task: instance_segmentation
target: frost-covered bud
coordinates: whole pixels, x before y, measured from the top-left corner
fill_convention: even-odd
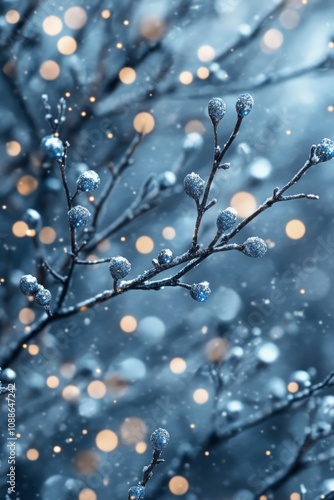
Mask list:
[[[46,154],[49,158],[59,160],[62,156],[64,151],[64,147],[62,142],[59,138],[54,136],[55,135],[48,135],[43,138],[41,142],[41,148],[42,152]]]
[[[199,133],[195,132],[188,134],[184,140],[183,144],[183,148],[186,153],[189,153],[197,151],[202,147],[203,143],[204,142],[202,137]]]
[[[124,278],[131,270],[131,265],[129,261],[125,258],[121,256],[115,256],[117,257],[113,257],[110,261],[109,268],[110,273],[114,280],[116,280]]]
[[[185,177],[184,182],[184,188],[187,195],[195,200],[198,200],[202,194],[204,190],[205,182],[199,175],[193,172],[192,172]]]
[[[38,284],[37,279],[33,276],[29,274],[21,277],[19,284],[20,291],[25,295],[33,295],[37,293],[39,285]]]
[[[262,257],[264,256],[267,250],[267,245],[264,240],[258,237],[249,237],[244,243],[243,253],[248,256],[251,257],[255,258]]]
[[[158,263],[161,265],[165,265],[170,263],[173,259],[173,252],[169,249],[164,249],[160,251],[158,255]]]
[[[90,218],[91,214],[88,209],[80,205],[77,205],[68,211],[68,217],[70,225],[75,228],[82,227],[86,226],[87,225]]]
[[[334,142],[327,138],[325,138],[317,145],[315,153],[318,158],[319,158],[320,162],[323,162],[331,160],[334,156]]]
[[[28,224],[29,229],[38,229],[41,224],[41,215],[36,210],[32,209],[27,209],[23,216],[23,220]]]
[[[153,450],[161,451],[167,446],[169,442],[170,436],[167,430],[160,428],[158,428],[151,434],[150,439]]]
[[[234,225],[237,220],[237,212],[234,208],[230,207],[229,207],[224,210],[220,212],[218,216],[216,221],[217,227],[219,232],[223,232],[229,229]]]
[[[232,400],[227,403],[226,408],[227,418],[230,420],[235,420],[239,418],[244,408],[244,406],[242,402],[238,400]]]
[[[244,117],[248,115],[251,111],[253,107],[254,103],[254,101],[253,97],[249,94],[241,94],[238,98],[236,102],[236,110],[239,117]]]
[[[51,297],[51,292],[47,289],[45,289],[42,285],[38,285],[38,290],[36,294],[35,295],[35,300],[36,304],[37,304],[44,307],[48,307],[51,301],[52,295]]]
[[[158,180],[160,188],[162,189],[166,189],[171,187],[175,185],[176,181],[176,176],[174,172],[170,171],[166,171],[164,172],[158,176]]]
[[[191,297],[195,300],[201,302],[205,302],[208,298],[211,293],[211,291],[209,287],[209,283],[205,281],[206,282],[196,283],[191,286],[190,293]]]
[[[91,192],[98,188],[98,187],[100,183],[100,178],[98,174],[93,170],[88,170],[80,175],[77,180],[76,182],[77,188],[79,191],[86,192]]]
[[[144,499],[145,493],[145,487],[141,486],[142,485],[138,485],[130,488],[128,494],[128,500],[140,500]]]
[[[209,117],[210,117],[213,124],[216,125],[222,120],[225,114],[226,109],[226,105],[222,98],[217,97],[211,99],[208,104],[208,111]]]

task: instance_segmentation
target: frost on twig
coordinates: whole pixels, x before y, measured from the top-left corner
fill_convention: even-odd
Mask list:
[[[263,257],[267,250],[266,242],[257,236],[250,237],[245,242],[231,242],[250,222],[276,203],[304,198],[309,199],[317,199],[317,195],[301,193],[289,195],[284,194],[298,182],[309,169],[321,162],[327,161],[334,157],[334,143],[328,139],[324,139],[316,146],[312,146],[310,154],[304,165],[283,187],[274,189],[272,196],[268,198],[250,215],[237,224],[237,213],[230,207],[218,213],[215,230],[210,243],[200,242],[202,221],[208,211],[213,209],[217,199],[209,200],[213,182],[220,169],[221,163],[237,136],[244,120],[252,110],[254,102],[250,94],[240,94],[235,106],[237,117],[235,127],[224,146],[220,145],[218,128],[226,113],[226,106],[224,100],[218,97],[210,100],[208,107],[208,113],[212,123],[214,140],[212,168],[206,181],[195,173],[187,174],[184,181],[184,188],[187,195],[194,199],[197,213],[192,240],[188,250],[182,254],[170,257],[170,249],[165,249],[165,255],[153,260],[153,267],[131,279],[131,263],[123,256],[113,256],[103,259],[93,259],[94,265],[109,262],[109,268],[113,281],[113,289],[106,290],[78,303],[68,304],[68,293],[73,279],[75,268],[79,265],[90,263],[81,257],[95,249],[98,244],[120,226],[152,207],[155,200],[165,185],[154,177],[149,178],[130,207],[106,228],[101,228],[99,215],[120,176],[130,164],[132,157],[142,138],[141,134],[135,137],[117,167],[113,168],[111,179],[98,201],[93,207],[93,215],[84,205],[72,203],[80,193],[98,189],[100,185],[99,175],[90,169],[80,175],[72,191],[67,180],[67,150],[69,145],[66,141],[59,144],[60,123],[62,122],[64,103],[62,99],[58,106],[59,119],[53,120],[53,136],[58,140],[56,144],[50,143],[45,153],[58,164],[67,204],[70,243],[65,262],[58,271],[50,262],[45,262],[45,266],[59,285],[58,296],[50,314],[51,295],[39,288],[39,293],[33,293],[36,303],[45,307],[48,316],[39,319],[3,359],[3,366],[8,366],[20,352],[20,346],[34,337],[49,323],[94,307],[131,290],[159,290],[166,287],[180,287],[188,290],[191,298],[202,303],[210,296],[210,285],[204,280],[199,283],[184,282],[184,277],[192,270],[213,254],[235,250],[253,258]],[[61,158],[57,153],[62,150]],[[172,185],[176,180],[174,175]],[[170,273],[166,278],[166,271]]]

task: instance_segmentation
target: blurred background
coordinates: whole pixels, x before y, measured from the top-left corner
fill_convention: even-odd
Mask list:
[[[126,500],[128,488],[139,480],[142,469],[151,459],[149,436],[157,426],[167,428],[172,438],[163,455],[167,462],[157,469],[147,487],[146,499],[225,500],[277,499],[312,500],[334,490],[332,425],[334,416],[334,399],[329,389],[228,439],[226,432],[249,418],[324,378],[333,368],[333,194],[334,166],[329,162],[314,166],[292,191],[320,194],[320,201],[302,200],[277,204],[252,222],[234,241],[240,243],[251,235],[265,239],[270,247],[264,259],[251,259],[237,252],[214,255],[185,277],[185,283],[209,281],[212,293],[206,304],[195,303],[184,288],[130,292],[100,306],[52,325],[33,340],[2,377],[3,384],[14,379],[17,385],[17,494],[9,498],[53,500]],[[53,110],[62,96],[67,100],[67,120],[60,129],[60,139],[69,141],[68,178],[72,187],[79,173],[89,168],[98,171],[103,186],[108,180],[110,164],[118,163],[137,131],[146,133],[111,197],[102,219],[102,227],[108,227],[126,211],[149,176],[163,189],[142,214],[122,225],[93,252],[97,258],[120,254],[132,262],[132,277],[149,268],[161,249],[170,248],[176,256],[189,248],[196,216],[194,202],[183,193],[183,176],[193,171],[207,179],[212,163],[213,136],[206,103],[216,95],[226,100],[227,113],[218,130],[221,144],[225,143],[236,121],[235,102],[241,92],[250,92],[256,101],[226,159],[232,167],[218,174],[212,191],[219,201],[204,220],[200,241],[206,244],[214,237],[217,212],[231,205],[241,217],[247,216],[278,187],[286,183],[308,158],[310,147],[326,137],[334,140],[334,46],[333,5],[322,0],[191,0],[55,1],[3,0],[0,6],[0,114],[1,210],[0,215],[1,261],[1,352],[26,332],[42,312],[17,290],[22,274],[35,274],[39,251],[56,269],[68,244],[67,209],[57,165],[41,155],[40,140],[51,133],[40,96],[47,93]],[[74,304],[113,286],[106,265],[81,268],[75,275],[66,305]],[[3,434],[1,488],[5,499],[7,466],[6,434],[7,402],[3,396],[0,402]],[[33,231],[25,220],[26,209],[35,209],[42,215],[42,226]],[[58,287],[48,274],[44,281],[54,295]],[[83,197],[79,202],[88,207],[94,200]],[[311,446],[302,447],[311,431]]]

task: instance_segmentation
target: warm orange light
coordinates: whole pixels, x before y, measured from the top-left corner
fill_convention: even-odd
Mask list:
[[[209,69],[206,67],[199,67],[197,71],[197,74],[198,78],[203,79],[207,79],[209,77],[210,73]]]
[[[193,80],[193,76],[191,72],[187,71],[182,71],[179,76],[179,80],[182,84],[187,85],[191,84]]]
[[[154,248],[154,242],[151,237],[145,236],[140,236],[136,241],[135,245],[138,252],[143,254],[147,254],[152,252]]]
[[[86,488],[80,491],[79,496],[78,500],[97,500],[97,496],[95,492],[92,490],[88,488]]]
[[[136,444],[135,449],[138,454],[142,454],[146,452],[147,448],[147,444],[143,441],[141,441]]]
[[[285,231],[288,237],[295,240],[300,239],[304,236],[306,232],[306,228],[304,223],[300,220],[296,219],[293,219],[286,224]]]
[[[29,308],[23,308],[19,313],[19,319],[21,323],[26,325],[31,323],[33,322],[35,318],[35,314],[33,310]]]
[[[183,358],[179,357],[175,357],[177,358],[174,358],[170,361],[169,366],[171,371],[176,374],[180,374],[184,372],[186,370],[187,366],[186,362]]]
[[[10,24],[16,24],[20,19],[20,13],[17,11],[12,9],[12,10],[7,11],[6,16],[5,15],[6,21]]]
[[[32,461],[36,461],[39,457],[39,453],[37,449],[31,448],[27,450],[26,455],[28,459],[28,460]]]
[[[196,403],[201,405],[206,403],[208,401],[209,397],[208,391],[206,389],[200,388],[196,390],[195,390],[193,394],[193,398]]]
[[[63,36],[58,40],[57,45],[58,51],[63,55],[70,55],[74,53],[77,49],[77,43],[75,39],[73,37],[69,36]]]
[[[198,120],[195,119],[193,120],[188,121],[184,129],[186,134],[189,134],[195,132],[200,133],[198,134],[203,135],[205,131],[205,128],[202,122]]]
[[[23,175],[18,181],[16,186],[17,190],[21,195],[26,196],[30,195],[30,194],[36,190],[38,186],[38,182],[36,178],[30,175]]]
[[[109,19],[111,17],[111,13],[110,10],[106,9],[104,9],[101,13],[101,17],[104,19]]]
[[[146,425],[144,421],[136,417],[130,417],[125,419],[121,426],[120,431],[122,439],[126,444],[133,445],[139,442],[143,441],[147,433],[147,429]]]
[[[247,192],[242,191],[235,194],[232,198],[230,202],[230,206],[235,209],[238,213],[239,217],[243,218],[247,217],[252,214],[257,207],[257,203],[255,198],[252,194]]]
[[[48,81],[54,80],[58,78],[60,74],[60,68],[56,61],[50,60],[45,60],[40,66],[39,70],[40,76],[46,80],[50,80]]]
[[[10,141],[6,143],[6,152],[8,156],[10,156],[14,157],[19,155],[21,151],[21,146],[19,142],[15,141]]]
[[[208,45],[204,45],[200,47],[199,48],[197,52],[198,59],[203,62],[208,62],[212,61],[215,57],[215,50],[212,46]]]
[[[136,72],[133,68],[129,67],[125,67],[121,69],[119,73],[119,77],[120,81],[124,84],[133,84],[136,79]]]
[[[91,381],[87,388],[87,393],[88,391],[89,396],[95,399],[100,399],[104,397],[106,393],[106,388],[105,384],[101,381],[100,380]]]
[[[64,20],[67,26],[73,29],[79,29],[83,27],[86,23],[87,21],[87,15],[86,10],[81,7],[75,6],[68,9],[67,9],[64,16]]]
[[[162,232],[162,236],[167,240],[172,240],[175,238],[176,234],[175,228],[168,226],[164,228]]]
[[[207,356],[210,361],[217,363],[223,360],[226,356],[228,347],[226,341],[221,338],[217,337],[210,340],[209,341],[206,345],[205,351]]]
[[[80,389],[77,387],[73,385],[68,385],[63,389],[62,394],[63,398],[68,401],[73,402],[77,401],[79,399],[80,395]]]
[[[54,389],[54,388],[58,387],[59,383],[59,378],[57,376],[51,375],[46,380],[46,384],[50,389]]]
[[[29,231],[28,225],[23,221],[18,221],[14,223],[12,227],[12,231],[14,235],[15,236],[19,238],[25,237],[27,234],[28,229]]]
[[[39,348],[38,346],[34,344],[30,344],[28,347],[28,351],[30,355],[34,356],[38,354],[39,352]]]
[[[187,492],[189,488],[189,484],[187,480],[187,479],[182,476],[175,476],[169,480],[169,488],[172,494],[176,495],[178,496],[183,495]]]
[[[42,228],[38,236],[40,241],[44,244],[51,244],[55,241],[56,237],[56,232],[53,228],[49,226],[46,226]]]
[[[62,30],[63,25],[61,20],[59,17],[51,15],[51,16],[46,17],[43,21],[42,26],[45,33],[50,36],[54,36],[59,34]]]
[[[101,451],[108,452],[113,451],[118,445],[118,438],[116,434],[116,433],[109,429],[105,429],[100,431],[97,435],[95,440],[96,444],[96,445]]]
[[[166,30],[166,26],[165,22],[162,18],[157,15],[149,15],[146,17],[142,18],[139,24],[138,30],[141,36],[149,40],[157,40],[161,38]]]
[[[284,39],[282,32],[274,28],[270,29],[264,34],[263,39],[263,47],[265,51],[269,49],[269,51],[273,51],[279,49],[283,43],[283,39]]]
[[[136,318],[130,315],[125,315],[120,321],[120,328],[126,333],[132,333],[136,330],[137,326],[137,322]]]
[[[290,382],[287,387],[289,392],[291,393],[295,393],[299,390],[299,386],[298,383],[294,382]]]
[[[61,453],[62,449],[61,446],[57,445],[56,444],[53,448],[54,453]]]
[[[136,115],[133,122],[133,125],[135,129],[138,133],[147,134],[151,132],[154,129],[155,123],[154,117],[149,113],[147,112],[141,112]]]

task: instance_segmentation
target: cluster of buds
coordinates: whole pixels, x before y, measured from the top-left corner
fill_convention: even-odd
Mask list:
[[[167,446],[169,442],[170,436],[167,430],[160,428],[158,428],[151,434],[150,439],[153,451],[153,459],[150,465],[143,468],[143,479],[138,485],[130,487],[128,494],[128,500],[140,500],[144,499],[145,493],[145,486],[147,482],[153,475],[152,471],[154,466],[164,462],[165,461],[159,458],[162,451]]]
[[[49,310],[49,308],[52,296],[50,291],[39,284],[36,278],[29,274],[27,275],[23,275],[20,280],[19,285],[20,290],[24,295],[29,296],[33,296],[36,304],[43,307],[47,310]]]

